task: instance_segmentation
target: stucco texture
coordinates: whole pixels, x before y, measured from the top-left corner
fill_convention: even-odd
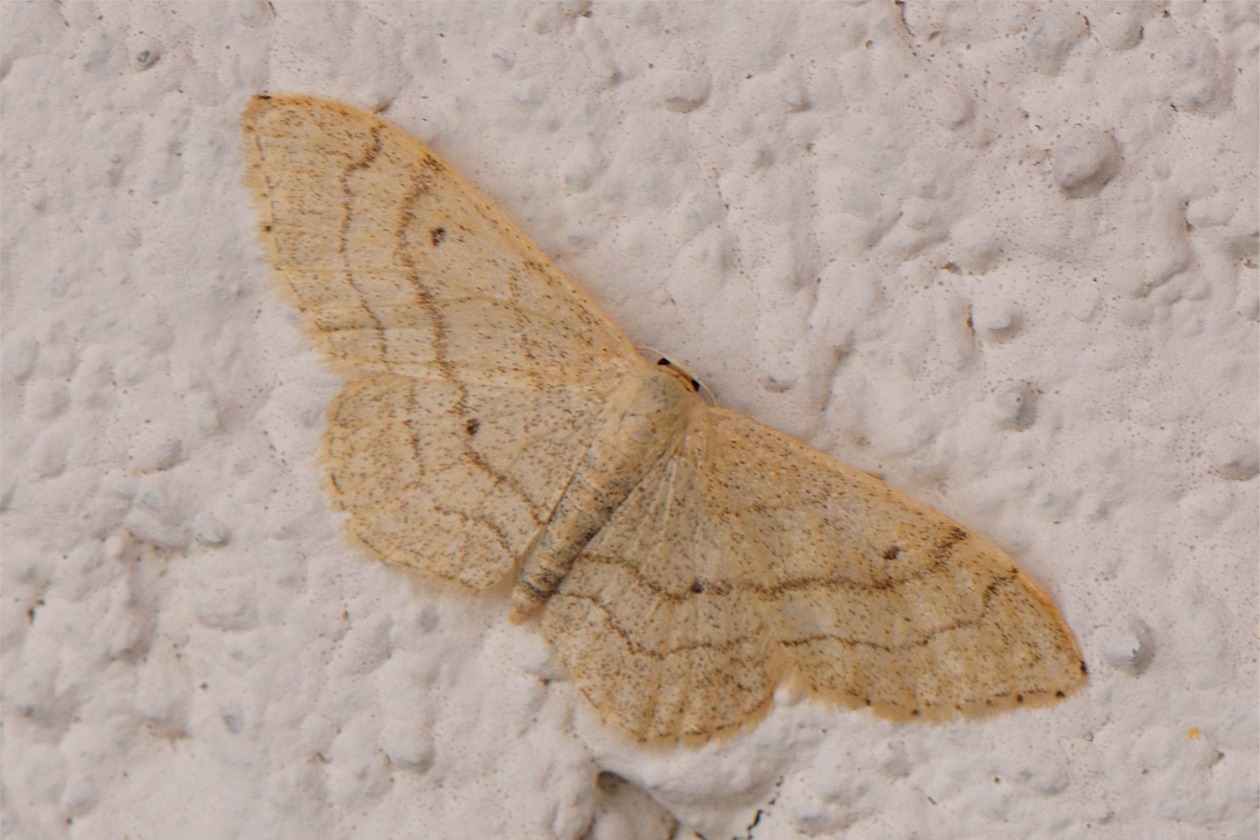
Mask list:
[[[0,10],[3,199],[0,638],[5,838],[223,837],[802,838],[1248,837],[1257,835],[1258,474],[1258,8],[1254,2],[620,4],[4,3]],[[423,139],[497,202],[640,343],[686,363],[719,400],[871,472],[999,543],[1052,594],[1083,646],[1092,681],[1066,703],[965,723],[905,726],[780,695],[773,713],[749,734],[697,748],[646,749],[627,742],[589,713],[530,625],[509,625],[503,591],[476,596],[379,563],[343,541],[317,458],[327,405],[339,389],[271,289],[242,175],[239,113],[255,92],[309,93],[376,110]]]

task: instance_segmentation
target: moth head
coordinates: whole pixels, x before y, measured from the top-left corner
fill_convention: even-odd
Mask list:
[[[711,405],[716,404],[711,390],[693,376],[685,366],[651,350],[645,350],[643,354],[657,366],[664,369],[669,373],[679,379],[691,392],[696,394],[707,403]]]

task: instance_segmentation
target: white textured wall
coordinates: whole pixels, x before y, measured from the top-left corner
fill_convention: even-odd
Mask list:
[[[1247,837],[1257,828],[1257,4],[1250,2],[924,4],[404,5],[21,3],[3,4],[3,492],[3,832],[5,837],[648,837],[989,837]],[[503,596],[468,597],[358,555],[340,541],[315,458],[326,404],[337,389],[269,289],[241,176],[238,112],[254,91],[314,93],[377,109],[424,139],[498,201],[641,343],[686,360],[728,403],[874,472],[1007,547],[1053,594],[1081,641],[1094,676],[1087,690],[1060,706],[947,727],[901,726],[787,699],[752,735],[694,751],[642,751],[620,742],[587,714],[531,629],[508,626]]]

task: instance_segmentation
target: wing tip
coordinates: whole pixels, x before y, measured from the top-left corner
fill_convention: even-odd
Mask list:
[[[247,133],[255,131],[262,119],[270,115],[284,112],[291,113],[316,111],[335,114],[343,118],[359,121],[366,120],[370,121],[379,120],[375,115],[363,109],[355,108],[333,100],[301,94],[281,94],[258,93],[251,95],[242,112],[242,128]]]

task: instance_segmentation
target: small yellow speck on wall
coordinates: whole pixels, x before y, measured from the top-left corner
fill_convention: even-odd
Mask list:
[[[928,507],[782,433],[700,399],[691,378],[669,362],[647,362],[617,326],[481,194],[419,141],[365,111],[303,96],[256,97],[245,110],[243,124],[248,176],[261,216],[261,242],[283,292],[302,313],[309,335],[346,384],[330,408],[325,454],[335,503],[347,512],[350,535],[385,560],[484,590],[513,574],[512,619],[535,618],[577,688],[607,722],[641,741],[693,743],[748,727],[769,710],[776,687],[788,683],[827,703],[869,707],[888,718],[937,720],[1052,702],[1083,686],[1086,670],[1075,638],[1051,600],[1002,550]]]

